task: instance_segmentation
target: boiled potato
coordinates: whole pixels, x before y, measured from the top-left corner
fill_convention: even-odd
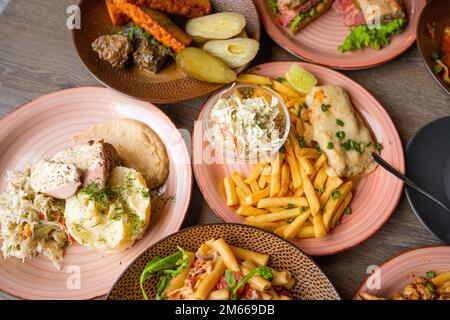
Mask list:
[[[241,33],[246,24],[245,17],[238,13],[234,13],[222,12],[189,20],[186,25],[186,32],[195,39],[229,39]]]
[[[259,49],[259,42],[253,39],[245,38],[233,38],[235,39],[223,40],[212,40],[206,43],[203,48],[206,51],[225,62],[230,68],[237,68],[244,65],[253,60],[257,53]]]
[[[236,81],[236,73],[232,70],[222,61],[201,49],[193,47],[188,47],[176,56],[176,61],[177,65],[184,73],[193,78],[202,81],[214,83],[230,83]]]
[[[120,252],[127,249],[143,236],[149,224],[151,209],[151,202],[145,180],[141,174],[133,169],[122,167],[115,167],[112,172],[106,189],[94,183],[82,189],[66,201],[64,217],[69,233],[78,243],[105,252]]]

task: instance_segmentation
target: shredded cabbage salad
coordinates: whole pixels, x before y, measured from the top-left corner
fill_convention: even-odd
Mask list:
[[[50,259],[57,269],[62,269],[62,263],[64,252],[64,248],[68,245],[69,241],[63,222],[64,202],[47,197],[41,194],[36,194],[30,184],[30,170],[28,167],[24,172],[10,171],[7,174],[7,185],[6,192],[0,195],[0,235],[3,240],[1,249],[5,258],[9,256],[18,258],[22,260],[33,257],[40,253],[42,253]]]
[[[284,130],[280,125],[283,121],[278,99],[272,96],[270,104],[264,96],[254,96],[246,97],[238,93],[234,93],[226,98],[220,98],[214,106],[211,112],[210,120],[213,124],[211,128],[211,135],[216,144],[220,146],[224,150],[226,154],[232,154],[238,157],[247,159],[251,156],[267,156],[282,140]]]

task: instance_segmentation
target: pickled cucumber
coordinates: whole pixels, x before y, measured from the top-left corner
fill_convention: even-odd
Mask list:
[[[254,59],[259,49],[259,42],[253,39],[245,38],[234,38],[227,40],[212,40],[208,42],[204,45],[203,49],[209,53],[225,62],[230,68],[237,68],[246,64]]]
[[[188,47],[176,56],[176,64],[185,74],[195,79],[202,81],[214,83],[230,83],[236,81],[236,73],[223,62],[205,51],[201,49],[193,47]]]
[[[245,17],[238,13],[226,12],[222,12],[189,20],[186,25],[186,32],[195,39],[228,39],[240,34],[245,27],[246,23]]]

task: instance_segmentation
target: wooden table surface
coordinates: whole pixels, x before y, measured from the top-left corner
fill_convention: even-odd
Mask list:
[[[71,41],[71,32],[66,27],[66,6],[77,2],[73,0],[0,0],[0,11],[3,5],[8,4],[0,17],[0,118],[23,104],[44,94],[67,88],[100,85],[84,68],[76,54]],[[416,130],[431,121],[450,114],[450,98],[435,82],[422,61],[415,45],[399,57],[385,65],[367,70],[342,72],[371,92],[386,109],[392,118],[399,132],[404,146]],[[393,256],[412,248],[440,243],[420,223],[414,215],[404,195],[391,219],[371,238],[356,247],[335,255],[314,258],[328,276],[345,299],[350,299],[366,275],[368,265],[378,265]],[[159,106],[173,121],[177,127],[192,130],[194,120],[205,98],[171,105]],[[208,206],[194,181],[192,200],[183,227],[206,223],[221,222]],[[264,32],[260,52],[254,64],[270,61],[298,60],[275,44]],[[0,298],[7,299],[12,297],[0,292]]]

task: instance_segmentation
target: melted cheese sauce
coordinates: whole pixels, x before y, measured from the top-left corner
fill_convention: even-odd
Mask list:
[[[311,111],[310,123],[313,125],[309,127],[311,139],[318,143],[322,151],[327,155],[329,168],[327,173],[332,176],[347,177],[349,178],[367,174],[371,172],[377,167],[371,157],[371,153],[376,151],[375,144],[371,136],[369,131],[365,126],[360,117],[356,114],[349,97],[346,91],[341,87],[333,85],[323,86],[315,87],[310,94],[306,97],[306,101]]]

